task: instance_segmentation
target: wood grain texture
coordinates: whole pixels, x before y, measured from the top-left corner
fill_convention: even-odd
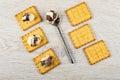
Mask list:
[[[0,80],[53,80],[109,80],[120,80],[120,27],[120,15],[119,17],[120,11],[120,0],[67,0],[28,0],[0,0]],[[111,55],[111,57],[96,64],[91,66],[88,62],[86,57],[83,51],[83,48],[93,43],[95,43],[93,42],[90,43],[81,48],[77,49],[74,48],[68,36],[68,32],[69,32],[85,24],[89,23],[96,37],[96,41],[95,42],[98,41],[102,39],[106,42],[107,46],[110,51]],[[61,19],[61,23],[60,25],[64,31],[66,38],[74,53],[77,63],[75,64],[70,64],[68,61],[66,56],[64,56],[64,50],[61,44],[58,32],[57,32],[56,28],[51,25],[47,24],[45,18],[45,14],[49,9],[53,9],[57,11],[60,15]],[[38,71],[32,60],[36,56],[50,48],[51,47],[52,47],[60,58],[62,64],[57,67],[44,75],[41,75]],[[41,27],[44,31],[50,43],[38,49],[29,55],[25,48],[25,47],[22,42],[20,37],[25,34],[34,29],[38,27]],[[38,24],[26,31],[22,31],[15,18],[15,14],[16,14],[32,5],[35,5],[38,9],[43,19],[42,23]],[[67,18],[65,11],[66,10],[71,7],[74,6],[83,1],[85,1],[90,9],[92,13],[93,18],[90,20],[79,25],[75,27],[72,27]]]

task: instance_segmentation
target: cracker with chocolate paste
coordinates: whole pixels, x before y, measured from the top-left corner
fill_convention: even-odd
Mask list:
[[[60,61],[56,55],[52,48],[49,49],[38,56],[33,59],[34,62],[36,66],[41,74],[44,74],[52,69],[60,64]]]
[[[23,11],[17,14],[16,13],[16,17],[15,15],[16,19],[18,22],[22,30],[24,31],[38,23],[42,22],[42,20],[41,16],[40,16],[38,11],[37,10],[35,6],[32,6]]]
[[[21,37],[24,44],[28,52],[31,52],[37,49],[38,48],[43,46],[44,45],[48,43],[48,40],[42,29],[39,27],[34,30],[28,33]]]

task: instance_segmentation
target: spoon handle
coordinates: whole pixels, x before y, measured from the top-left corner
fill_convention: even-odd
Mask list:
[[[75,63],[75,59],[74,59],[72,51],[68,44],[65,40],[65,38],[62,32],[62,29],[61,28],[57,26],[57,28],[60,34],[62,40],[64,44],[64,49],[65,47],[66,54],[71,63]]]

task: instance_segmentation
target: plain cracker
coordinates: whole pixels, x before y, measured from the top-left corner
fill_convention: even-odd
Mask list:
[[[72,44],[73,43],[75,48],[78,48],[86,44],[95,40],[94,34],[93,34],[92,30],[91,30],[89,25],[87,24],[85,25],[84,25],[81,27],[70,32],[69,33],[70,39],[72,40]]]
[[[96,63],[108,57],[110,57],[110,54],[106,46],[104,41],[102,40],[100,41],[99,41],[96,43],[89,46],[85,48],[84,47],[84,51],[87,57],[89,62],[91,65]]]
[[[81,3],[67,10],[66,9],[66,13],[70,22],[72,26],[75,26],[79,24],[92,18],[92,16],[90,10],[88,8],[86,3],[84,2]]]

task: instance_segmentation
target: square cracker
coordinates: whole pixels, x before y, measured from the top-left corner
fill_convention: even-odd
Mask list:
[[[42,18],[40,17],[39,13],[36,8],[35,6],[32,6],[23,11],[17,14],[16,15],[16,19],[18,22],[22,30],[24,31],[38,23],[42,22]],[[30,22],[27,24],[25,24],[22,20],[23,15],[28,12],[29,12],[31,13],[35,16],[35,20]]]
[[[90,19],[92,18],[92,16],[90,10],[88,8],[86,3],[84,2],[81,3],[67,10],[66,9],[66,13],[70,22],[72,26],[75,26]]]
[[[28,52],[31,52],[44,45],[48,43],[47,37],[46,36],[40,27],[39,27],[34,30],[28,33],[21,37],[24,44]],[[28,42],[27,44],[27,40],[31,35],[35,35],[34,34],[40,35],[42,39],[42,41],[40,42],[41,43],[35,46],[29,46]]]
[[[78,48],[86,44],[95,40],[94,34],[93,33],[89,25],[87,24],[85,25],[84,25],[81,27],[70,32],[69,33],[70,39],[72,40],[72,44],[73,43],[75,48]]]
[[[84,47],[84,51],[89,61],[89,62],[91,65],[96,63],[108,57],[110,57],[110,54],[106,46],[104,41],[102,40],[100,41],[99,41],[96,43],[89,46],[85,48]]]
[[[52,48],[49,49],[35,58],[33,60],[38,69],[41,74],[43,74],[47,72],[60,64],[60,62],[58,58]],[[46,56],[47,55],[49,55],[53,57],[53,62],[50,66],[44,67],[42,66],[40,60]]]

